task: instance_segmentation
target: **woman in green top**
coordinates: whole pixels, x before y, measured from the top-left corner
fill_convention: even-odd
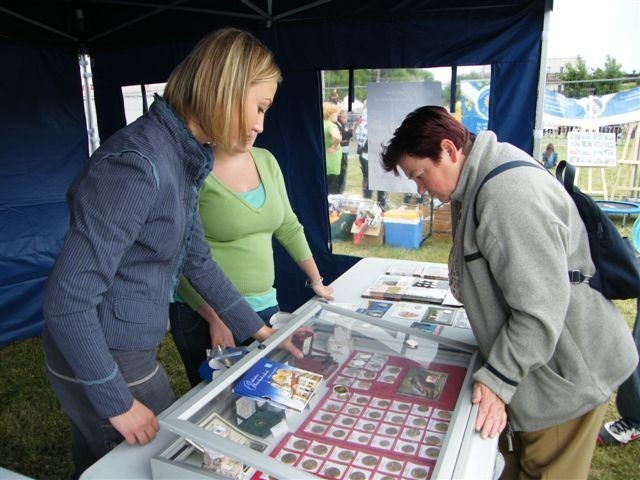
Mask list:
[[[339,105],[328,103],[323,103],[323,116],[324,120],[323,125],[325,149],[328,194],[334,194],[341,193],[341,181],[340,174],[341,170],[342,152],[340,144],[343,139],[338,128],[337,123],[338,115],[341,109]]]
[[[229,61],[220,63],[217,85],[210,89],[215,115],[220,120],[218,132],[212,143],[215,159],[212,172],[205,181],[200,193],[199,210],[206,239],[210,245],[212,256],[238,290],[268,326],[271,315],[279,311],[274,284],[273,235],[279,241],[308,277],[307,284],[321,297],[332,300],[332,287],[324,285],[300,224],[290,205],[281,171],[275,158],[266,150],[253,147],[257,135],[262,132],[265,113],[272,104],[281,75],[271,53],[246,32],[235,31],[229,37],[230,49],[237,49],[238,55],[228,55]],[[183,277],[178,290],[179,301],[171,304],[170,313],[171,329],[191,385],[199,383],[198,368],[206,356],[206,349],[218,346],[234,346],[235,342],[231,333],[215,312],[189,284]],[[232,84],[229,79],[242,77]],[[247,49],[256,50],[248,54]]]

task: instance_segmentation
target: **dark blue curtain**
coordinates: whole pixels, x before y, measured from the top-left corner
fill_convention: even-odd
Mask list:
[[[39,334],[42,324],[41,302],[44,285],[49,271],[62,244],[68,225],[68,213],[65,201],[67,187],[86,158],[88,150],[87,135],[83,108],[81,80],[77,57],[65,53],[0,44],[0,57],[5,65],[4,74],[0,78],[0,123],[3,127],[0,136],[0,346],[13,340]]]

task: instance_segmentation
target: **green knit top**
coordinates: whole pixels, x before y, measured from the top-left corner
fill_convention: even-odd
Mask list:
[[[248,299],[268,295],[272,291],[275,276],[272,243],[272,235],[278,240],[296,263],[312,257],[303,229],[290,205],[281,171],[275,157],[265,149],[253,148],[251,152],[265,191],[265,202],[259,207],[253,206],[243,198],[243,194],[233,191],[212,174],[207,177],[201,189],[199,200],[199,211],[206,239],[211,248],[212,256],[239,292]],[[182,276],[177,293],[193,310],[206,303]]]
[[[332,146],[333,140],[330,130],[338,128],[336,124],[328,120],[324,120],[323,125],[324,133],[325,149],[326,171],[328,175],[340,175],[342,153],[341,148],[338,147],[335,152],[330,153],[327,149]]]

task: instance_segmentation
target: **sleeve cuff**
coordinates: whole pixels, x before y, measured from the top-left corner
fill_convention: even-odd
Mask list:
[[[517,382],[514,386],[514,382],[509,380],[501,375],[499,376],[494,373],[495,369],[487,365],[477,370],[473,376],[474,380],[485,385],[501,398],[505,404],[509,404],[517,388]]]
[[[133,404],[134,398],[125,382],[123,377],[118,372],[117,377],[102,384],[83,385],[88,398],[99,417],[105,419],[122,414],[129,410]]]

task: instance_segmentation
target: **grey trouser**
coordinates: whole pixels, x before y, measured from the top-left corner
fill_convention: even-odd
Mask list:
[[[73,479],[77,478],[89,467],[121,442],[123,438],[108,420],[99,417],[85,395],[81,384],[75,381],[68,365],[49,336],[45,334],[43,340],[47,365],[47,373],[50,384],[62,408],[70,422],[74,470],[69,478]],[[176,400],[171,388],[165,370],[157,363],[156,350],[133,352],[110,350],[111,353],[135,398],[149,408],[157,415]]]

